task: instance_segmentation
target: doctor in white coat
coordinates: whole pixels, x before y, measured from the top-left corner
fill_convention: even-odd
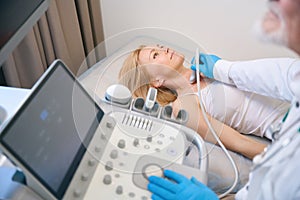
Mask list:
[[[284,200],[300,199],[300,89],[300,60],[287,58],[271,59],[267,59],[239,62],[231,62],[223,60],[213,55],[207,55],[203,54],[200,59],[204,64],[200,65],[200,70],[203,75],[221,81],[225,83],[234,85],[242,90],[249,91],[285,100],[291,102],[291,107],[281,123],[276,125],[273,135],[275,141],[271,145],[266,148],[264,152],[253,159],[254,166],[249,178],[248,184],[235,195],[235,199],[242,199],[257,200],[262,199],[267,200],[286,199]],[[288,47],[300,55],[300,0],[269,0],[269,9],[261,23],[261,35],[266,39],[271,41]],[[194,178],[189,179],[175,172],[169,170],[165,170],[164,175],[173,181],[153,176],[149,178],[148,189],[153,193],[152,198],[155,199],[218,199],[215,193]]]

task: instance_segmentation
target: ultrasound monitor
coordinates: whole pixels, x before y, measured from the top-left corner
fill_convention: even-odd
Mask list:
[[[104,114],[102,111],[82,87],[68,69],[61,61],[57,60],[50,67],[33,88],[31,94],[14,116],[3,129],[0,138],[0,143],[2,148],[6,154],[25,169],[39,182],[47,188],[55,198],[60,199],[62,198],[86,150],[86,145],[88,145]]]
[[[10,0],[6,1],[0,1],[0,67],[8,56],[15,48],[21,41],[33,26],[47,9],[49,4],[49,0]]]

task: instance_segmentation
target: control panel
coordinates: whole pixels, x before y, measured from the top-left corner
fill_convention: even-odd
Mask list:
[[[146,155],[151,155],[152,160],[156,158],[160,158],[166,161],[165,163],[160,163],[159,168],[147,169],[147,173],[158,173],[169,165],[174,162],[181,163],[184,157],[183,153],[185,148],[185,140],[184,135],[178,134],[178,130],[168,125],[159,123],[158,121],[142,116],[119,112],[115,112],[108,115],[112,116],[117,121],[116,125],[98,166],[92,180],[85,197],[85,199],[92,199],[98,196],[101,199],[150,199],[150,193],[146,189],[147,180],[144,174],[146,173],[144,168],[140,169],[137,166],[139,159]],[[133,179],[134,176],[138,176],[143,181],[138,181],[138,179]],[[101,188],[101,192],[99,192],[99,188]]]
[[[109,92],[100,103],[101,107],[106,110],[106,115],[102,120],[95,136],[88,148],[88,152],[82,161],[64,197],[64,199],[74,198],[83,199],[140,199],[142,200],[151,199],[151,194],[147,189],[148,177],[154,175],[163,177],[163,169],[170,169],[183,174],[188,177],[195,177],[204,183],[208,182],[206,171],[207,162],[204,158],[198,168],[194,168],[183,164],[188,148],[191,144],[195,133],[181,124],[187,121],[187,114],[183,109],[176,118],[172,118],[172,106],[161,107],[151,98],[152,103],[151,107],[145,106],[147,99],[138,98],[133,100],[120,96],[114,96],[113,90],[109,90]],[[126,97],[130,95],[125,94]],[[129,101],[122,101],[125,99]]]
[[[183,131],[179,128],[171,125],[161,120],[156,119],[151,116],[140,115],[137,113],[127,111],[116,111],[107,114],[102,120],[101,124],[93,140],[88,148],[88,152],[81,163],[64,198],[65,199],[74,198],[85,199],[150,199],[151,194],[147,191],[148,177],[151,175],[163,176],[163,169],[171,169],[184,174],[189,177],[194,176],[206,183],[206,172],[190,167],[182,165],[188,142]]]

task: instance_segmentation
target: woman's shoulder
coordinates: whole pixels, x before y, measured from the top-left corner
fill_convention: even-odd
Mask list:
[[[198,97],[197,93],[189,93],[191,94],[181,96],[177,96],[179,97],[171,104],[174,112],[176,113],[181,109],[187,110],[189,112],[193,111],[193,112],[199,109],[200,109],[199,104]]]

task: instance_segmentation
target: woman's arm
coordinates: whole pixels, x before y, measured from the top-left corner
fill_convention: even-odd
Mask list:
[[[213,118],[208,115],[208,118],[212,126],[222,142],[226,148],[232,151],[234,151],[243,155],[251,159],[256,155],[262,152],[266,145],[250,138],[246,137],[246,136],[241,134],[232,128],[217,120]],[[212,143],[217,143],[217,142],[208,127],[205,121],[204,120],[202,113],[199,115],[201,115],[200,119],[198,122],[197,132],[207,141],[211,142]]]
[[[256,155],[262,152],[266,145],[245,136],[241,134],[232,128],[217,120],[213,118],[207,114],[207,116],[212,126],[222,142],[227,149],[237,152],[251,159]],[[188,127],[191,128],[199,133],[203,139],[207,141],[212,143],[216,143],[215,139],[208,127],[205,121],[201,111],[198,104],[198,101],[195,95],[194,95],[184,97],[184,101],[178,100],[173,103],[173,109],[175,114],[181,109],[185,109],[189,114],[189,118],[187,124]]]

